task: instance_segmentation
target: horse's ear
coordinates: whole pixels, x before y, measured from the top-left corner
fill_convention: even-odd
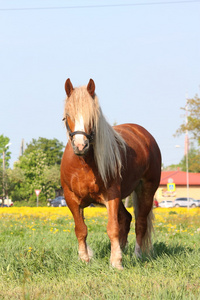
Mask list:
[[[95,91],[95,84],[93,80],[94,79],[90,79],[90,80],[87,86],[87,90],[92,97],[94,97]]]
[[[68,97],[70,97],[72,93],[72,92],[74,89],[72,84],[69,78],[68,78],[65,83],[65,90]]]

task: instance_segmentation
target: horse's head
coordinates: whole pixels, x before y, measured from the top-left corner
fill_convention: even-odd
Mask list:
[[[74,88],[69,78],[65,82],[65,89],[67,96],[65,111],[65,116],[63,120],[65,121],[72,147],[75,154],[79,156],[83,156],[88,152],[90,145],[93,141],[94,135],[94,125],[90,115],[89,109],[89,105],[91,106],[90,102],[94,102],[95,92],[95,82],[91,79],[86,87],[74,89]]]

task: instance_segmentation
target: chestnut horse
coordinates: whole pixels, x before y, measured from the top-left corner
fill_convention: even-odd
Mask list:
[[[67,96],[65,104],[64,118],[69,138],[67,145],[64,152],[61,164],[61,182],[67,204],[72,213],[74,219],[76,236],[78,240],[78,250],[80,259],[84,261],[89,262],[92,256],[92,251],[86,243],[87,231],[87,227],[84,221],[83,209],[93,203],[98,203],[103,204],[107,207],[108,215],[107,233],[111,243],[111,253],[110,262],[112,266],[122,270],[122,257],[121,248],[125,248],[132,218],[131,214],[125,208],[122,200],[135,191],[137,198],[134,204],[136,240],[135,253],[137,257],[141,257],[142,251],[148,251],[152,248],[151,237],[153,215],[152,211],[154,195],[159,185],[161,170],[161,156],[159,148],[155,140],[150,133],[140,126],[135,124],[124,124],[112,127],[108,123],[105,118],[99,105],[98,99],[95,93],[95,83],[91,78],[88,85],[74,89],[70,79],[66,79],[65,88]]]

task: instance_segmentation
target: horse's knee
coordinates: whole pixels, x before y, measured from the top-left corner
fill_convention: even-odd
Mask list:
[[[107,232],[108,236],[111,241],[115,239],[118,239],[119,237],[119,226],[117,225],[112,226],[111,224],[108,224],[107,228]]]
[[[83,226],[77,226],[76,224],[75,229],[75,233],[78,240],[85,240],[87,236],[87,226],[84,224],[81,225]]]

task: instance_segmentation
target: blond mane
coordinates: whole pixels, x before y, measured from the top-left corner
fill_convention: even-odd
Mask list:
[[[98,98],[95,94],[93,99],[88,92],[86,86],[82,86],[84,87],[75,88],[70,96],[66,100],[65,105],[65,109],[64,114],[67,115],[74,121],[77,116],[82,116],[84,121],[85,129],[89,131],[92,127],[95,133],[94,138],[94,142],[93,146],[94,150],[94,156],[98,169],[100,175],[105,185],[107,184],[107,180],[109,177],[114,178],[121,175],[122,164],[121,157],[121,151],[125,153],[126,149],[126,144],[122,137],[118,134],[106,120],[103,114],[99,104]]]

